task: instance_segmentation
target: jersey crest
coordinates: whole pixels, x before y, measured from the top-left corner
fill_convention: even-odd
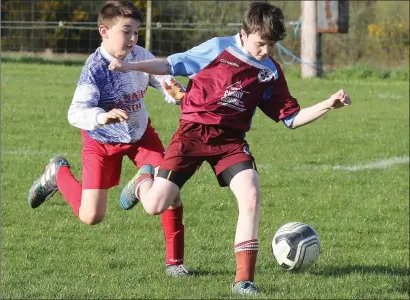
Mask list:
[[[274,76],[274,73],[269,69],[268,68],[264,68],[263,70],[262,68],[258,74],[258,80],[260,83],[265,82],[271,81]]]

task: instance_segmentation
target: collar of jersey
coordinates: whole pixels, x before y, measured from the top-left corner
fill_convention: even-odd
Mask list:
[[[240,39],[240,34],[239,32],[236,36],[235,34],[236,45],[243,53],[250,57],[251,57],[249,53],[242,45],[241,38]]]
[[[252,56],[250,54],[242,45],[241,39],[240,37],[240,33],[236,34],[238,35],[235,35],[236,46],[242,51],[245,56],[252,61],[256,62],[256,63],[260,64],[265,61],[270,61],[270,59],[268,57],[263,60],[264,61],[259,61]]]
[[[114,57],[107,51],[103,44],[104,43],[101,43],[100,50],[103,57],[109,62],[111,62],[112,61]],[[131,60],[132,58],[132,50],[125,58],[124,60]]]

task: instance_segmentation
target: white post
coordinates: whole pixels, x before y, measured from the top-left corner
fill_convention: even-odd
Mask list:
[[[145,48],[149,51],[150,51],[151,45],[151,30],[152,12],[152,1],[150,0],[147,1],[146,18],[146,29],[145,44]]]
[[[317,40],[316,15],[317,14],[316,5],[316,1],[301,1],[301,14],[302,18],[301,33],[301,58],[302,62],[301,67],[301,73],[303,78],[317,77],[317,56],[316,58]]]

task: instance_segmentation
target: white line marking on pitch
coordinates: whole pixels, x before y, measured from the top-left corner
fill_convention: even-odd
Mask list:
[[[345,165],[306,165],[308,164],[298,166],[293,168],[289,166],[291,169],[301,170],[314,169],[312,170],[329,169],[347,171],[354,172],[363,170],[376,169],[381,169],[390,167],[399,164],[409,164],[409,156],[402,156],[400,157],[393,157],[364,164],[358,165],[351,165],[353,166]],[[272,164],[260,164],[262,165],[257,164],[257,168],[261,170],[266,170],[274,168]]]
[[[365,164],[361,165],[355,165],[351,166],[347,165],[318,165],[314,166],[308,165],[303,165],[295,169],[328,169],[341,170],[353,172],[370,169],[381,169],[390,167],[399,164],[409,164],[409,156],[402,156],[400,157],[393,157],[388,159],[380,160]],[[47,151],[23,150],[13,150],[11,151],[8,150],[4,151],[0,151],[1,156],[50,156],[56,155],[71,156],[77,155],[78,154],[63,152],[65,153],[56,153],[54,154]],[[258,165],[257,163],[257,168],[261,170],[266,169],[271,169],[273,165],[269,164],[264,164]]]
[[[57,152],[53,154],[53,153],[46,151],[26,150],[0,150],[1,157],[2,156],[50,156],[59,155],[68,156],[69,153],[65,152],[61,153],[57,153]],[[71,155],[73,155],[72,152]]]
[[[394,165],[401,164],[408,164],[409,162],[409,157],[407,156],[408,157],[402,156],[404,157],[395,157],[383,160],[381,160],[362,165],[346,166],[348,165],[325,165],[318,168],[331,168],[337,170],[344,170],[354,172],[369,169],[381,169],[389,167]]]

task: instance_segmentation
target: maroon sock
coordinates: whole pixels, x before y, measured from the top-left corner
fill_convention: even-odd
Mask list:
[[[161,214],[161,221],[164,233],[166,249],[166,264],[182,264],[184,257],[184,226],[182,222],[183,213],[183,209],[182,205],[174,209],[169,209]]]
[[[70,168],[66,166],[63,166],[59,168],[56,179],[57,185],[59,190],[65,199],[70,205],[77,217],[79,216],[79,209],[81,205],[82,187],[80,183],[74,176],[71,172]]]

